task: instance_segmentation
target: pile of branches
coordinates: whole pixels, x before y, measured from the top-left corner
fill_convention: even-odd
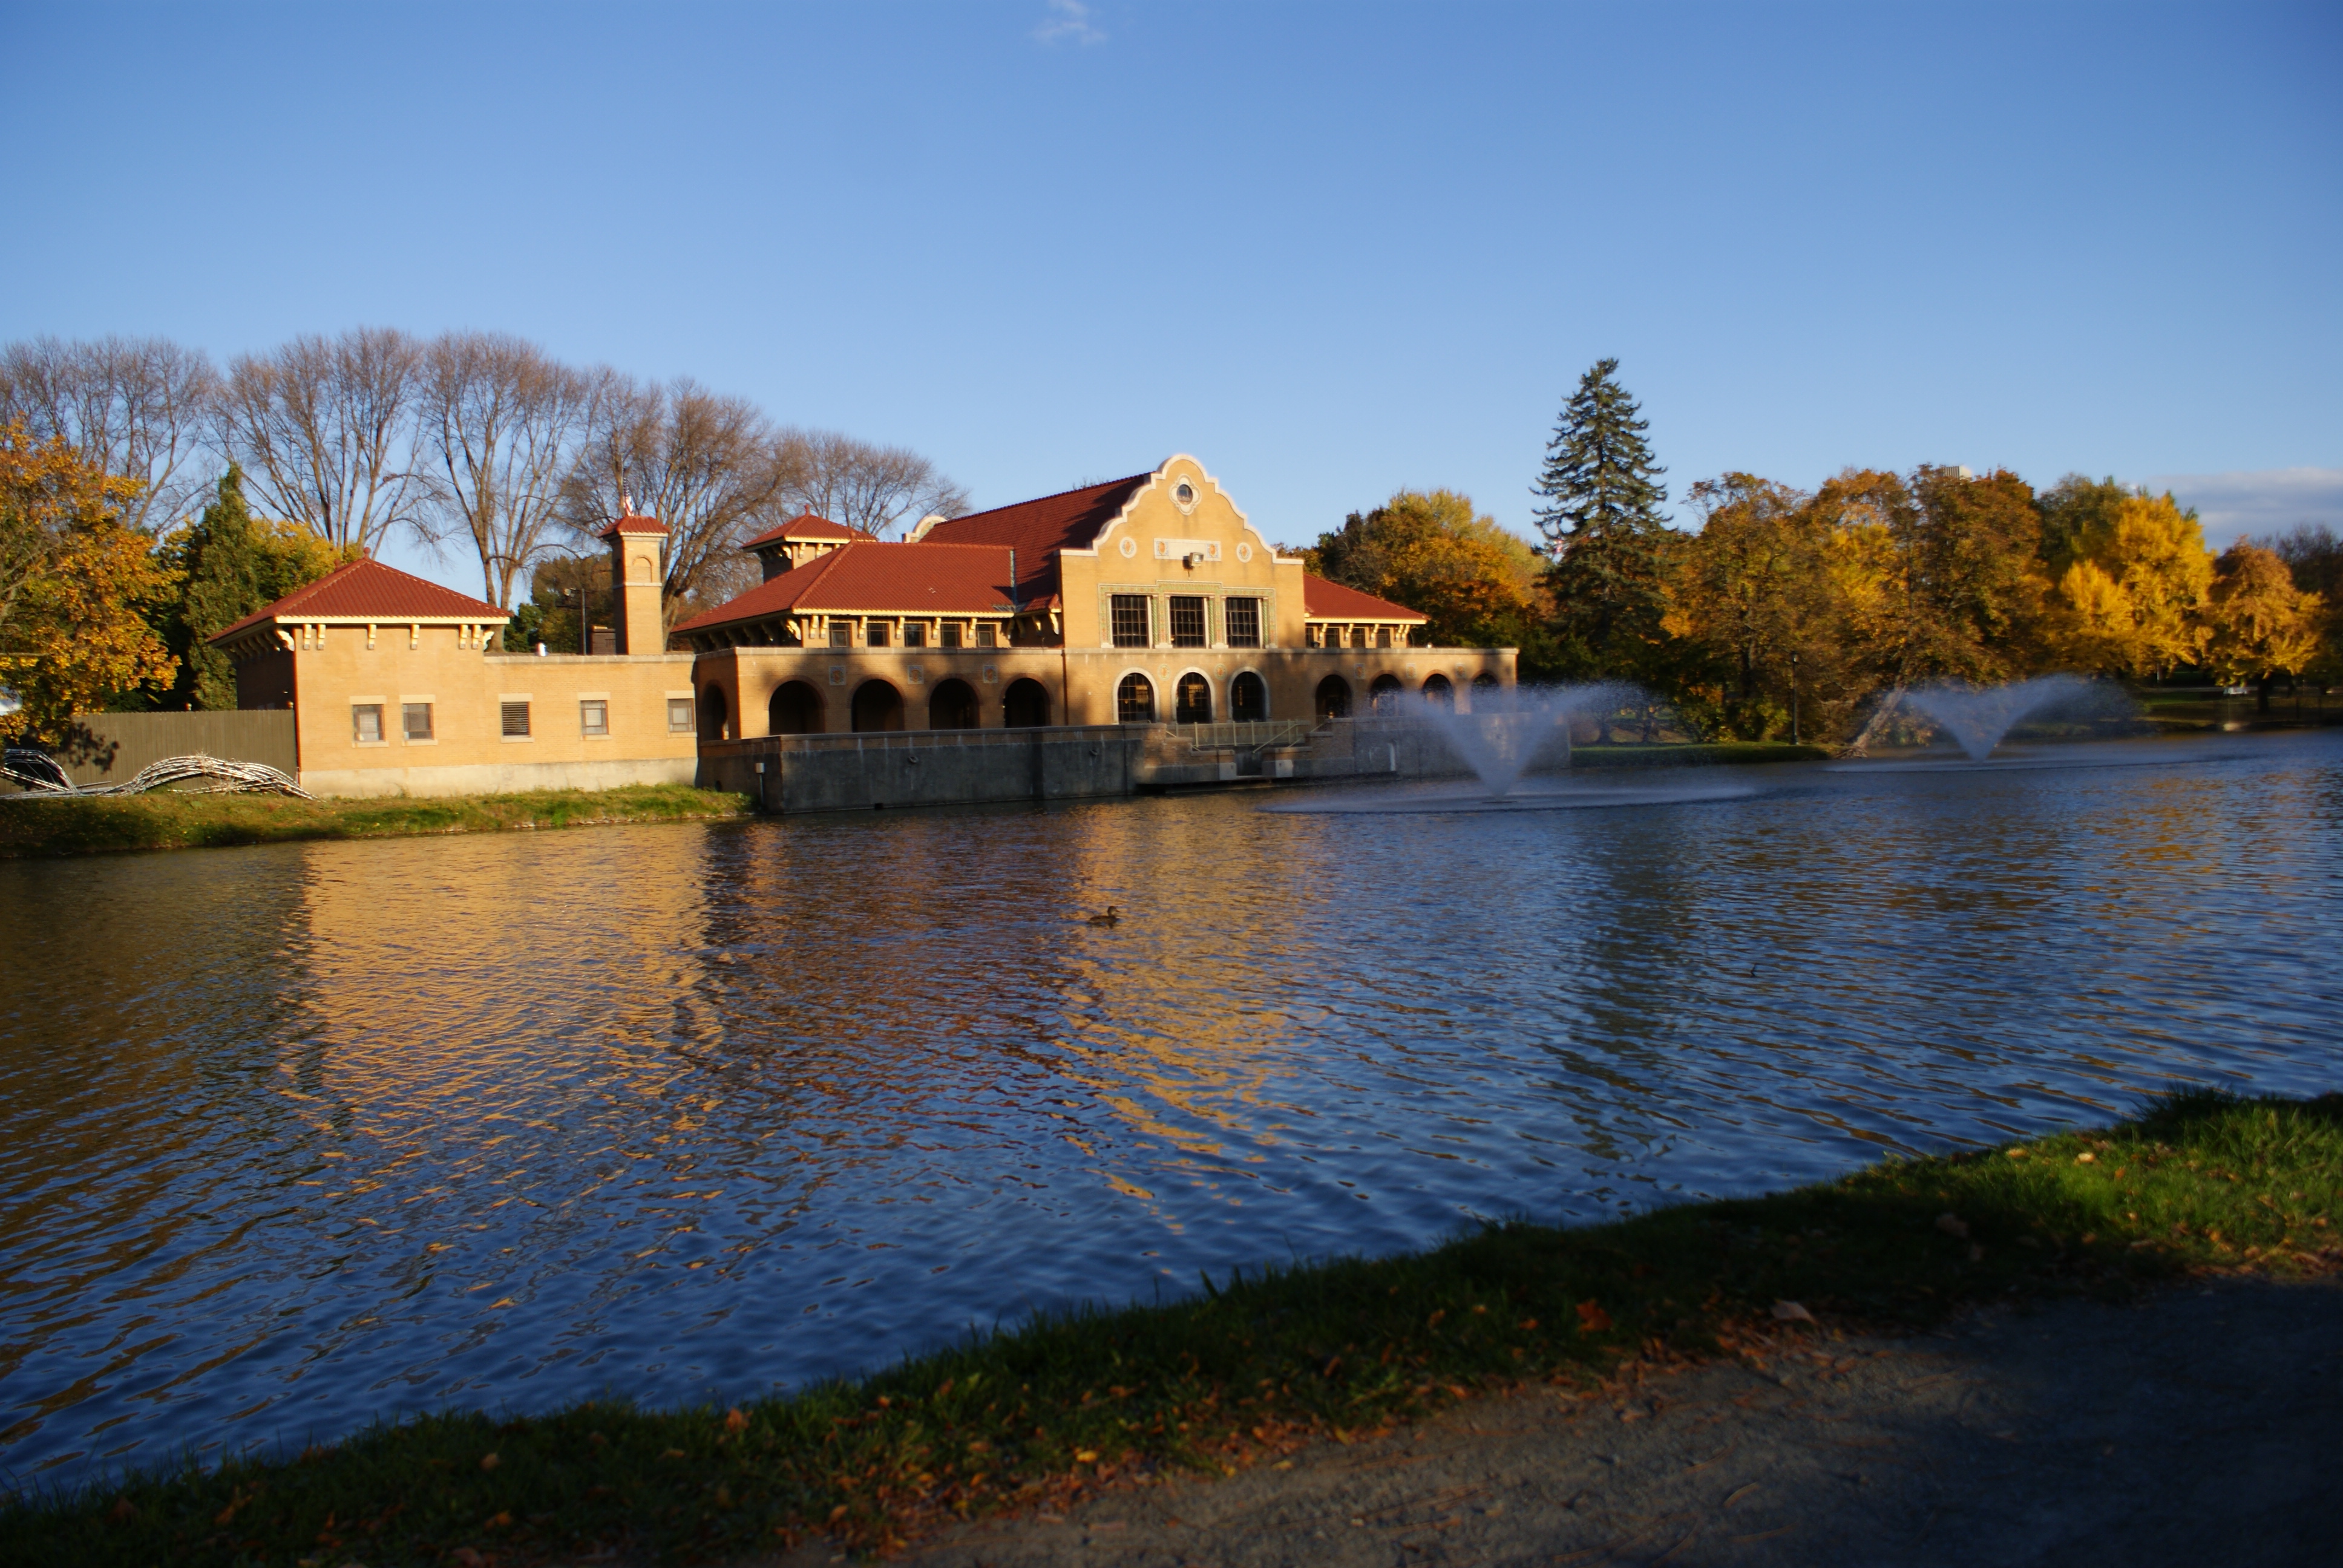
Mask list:
[[[162,788],[176,788],[181,793],[278,793],[304,799],[313,799],[287,774],[266,764],[222,759],[202,755],[186,755],[158,760],[120,784],[74,786],[53,757],[35,749],[9,748],[0,757],[0,776],[18,785],[30,796],[134,795]]]

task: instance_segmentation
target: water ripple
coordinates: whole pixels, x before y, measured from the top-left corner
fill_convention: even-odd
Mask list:
[[[1188,1289],[1201,1268],[1422,1245],[1485,1215],[1575,1219],[1822,1176],[1889,1150],[1942,1149],[2111,1113],[2172,1078],[2314,1091],[2335,1087],[2343,746],[2330,735],[2227,744],[2127,767],[1916,771],[1750,770],[1632,809],[1426,814],[1389,791],[1268,813],[1250,796],[548,835],[298,846],[0,868],[0,1462],[20,1477],[346,1432],[377,1414],[465,1403],[531,1410],[610,1390],[657,1402],[733,1398],[855,1369],[1034,1308]],[[1111,901],[1130,919],[1101,931],[1080,916]]]

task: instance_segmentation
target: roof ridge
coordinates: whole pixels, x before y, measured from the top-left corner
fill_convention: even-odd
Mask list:
[[[1086,491],[1100,491],[1152,477],[1156,470],[1149,469],[1125,477],[1073,486],[1061,490],[944,519],[948,523],[962,523],[1000,512],[1034,505]]]

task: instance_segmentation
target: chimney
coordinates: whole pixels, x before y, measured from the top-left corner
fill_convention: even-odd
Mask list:
[[[669,534],[655,518],[633,515],[631,506],[602,533],[612,549],[616,649],[619,655],[642,656],[664,653],[666,645],[662,602],[663,582],[663,545]]]

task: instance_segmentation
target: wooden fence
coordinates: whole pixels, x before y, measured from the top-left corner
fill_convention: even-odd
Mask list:
[[[291,709],[256,710],[173,711],[84,714],[75,722],[75,729],[63,743],[45,748],[75,785],[125,782],[151,763],[172,757],[199,753],[227,760],[264,763],[297,778],[298,765],[294,713]]]

